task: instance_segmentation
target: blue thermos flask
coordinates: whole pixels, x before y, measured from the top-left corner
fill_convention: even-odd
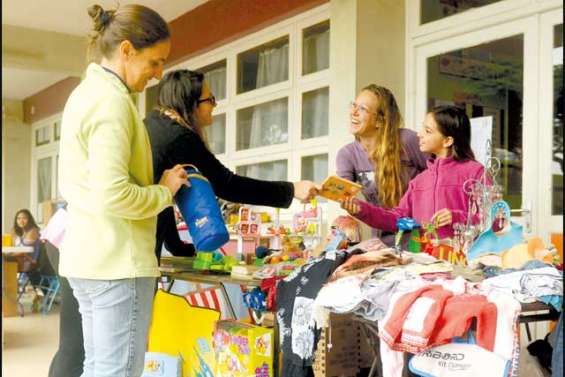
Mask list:
[[[213,252],[218,249],[229,241],[229,235],[210,182],[204,177],[194,165],[184,165],[189,177],[191,187],[184,186],[180,188],[175,196],[175,201],[186,223],[195,247],[197,251]]]

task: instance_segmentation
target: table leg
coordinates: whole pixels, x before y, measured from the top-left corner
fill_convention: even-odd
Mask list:
[[[282,374],[282,370],[279,368],[283,366],[279,364],[279,358],[282,353],[280,349],[280,338],[278,321],[277,316],[275,311],[274,319],[273,334],[274,332],[273,341],[273,367],[274,377],[278,377]]]
[[[7,262],[4,257],[2,262],[3,269],[2,273],[3,279],[3,300],[2,311],[5,317],[10,317],[18,315],[18,292],[17,269],[17,262]]]
[[[219,283],[221,291],[225,298],[231,318],[236,319],[237,319],[237,317],[234,309],[229,296],[225,287],[224,283],[221,282]]]

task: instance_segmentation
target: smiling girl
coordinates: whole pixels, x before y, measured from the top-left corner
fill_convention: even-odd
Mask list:
[[[401,198],[408,186],[409,181],[425,169],[428,156],[420,151],[418,147],[418,140],[415,132],[402,127],[402,117],[394,96],[389,89],[374,84],[370,84],[362,89],[350,106],[350,113],[349,132],[355,137],[355,141],[344,146],[338,152],[336,160],[336,172],[338,176],[363,185],[363,196],[369,203],[387,208],[392,208],[398,205]],[[394,243],[394,234],[373,230],[373,236],[381,238],[385,243],[390,244]]]
[[[341,204],[349,213],[372,227],[388,231],[397,231],[396,223],[399,218],[406,217],[415,218],[419,223],[433,222],[437,225],[440,238],[451,237],[453,234],[452,223],[465,222],[468,210],[468,199],[463,190],[464,183],[469,179],[480,179],[485,168],[476,160],[470,146],[471,134],[470,121],[463,110],[453,106],[441,106],[433,109],[428,113],[418,134],[419,147],[422,152],[430,153],[432,157],[428,162],[428,169],[416,176],[410,183],[398,206],[389,210],[354,198],[345,200]]]

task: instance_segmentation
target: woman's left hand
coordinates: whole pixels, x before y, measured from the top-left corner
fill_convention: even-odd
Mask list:
[[[316,197],[321,189],[322,188],[311,181],[303,180],[305,181],[301,181],[293,183],[294,187],[294,197],[304,203],[305,203],[312,199]]]
[[[352,197],[348,197],[344,199],[342,199],[338,202],[340,202],[341,208],[345,209],[347,212],[353,216],[357,215],[361,210],[361,207],[358,202],[356,198]]]
[[[432,217],[431,221],[438,227],[442,227],[446,225],[448,225],[452,223],[452,214],[450,210],[446,208],[445,208],[436,212]]]

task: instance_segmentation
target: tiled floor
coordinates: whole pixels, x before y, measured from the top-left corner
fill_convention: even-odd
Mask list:
[[[23,377],[34,376],[47,377],[50,363],[52,358],[56,351],[58,346],[59,330],[59,307],[55,306],[49,314],[45,315],[37,313],[26,313],[24,317],[13,317],[3,318],[2,323],[4,334],[2,354],[2,377]]]

